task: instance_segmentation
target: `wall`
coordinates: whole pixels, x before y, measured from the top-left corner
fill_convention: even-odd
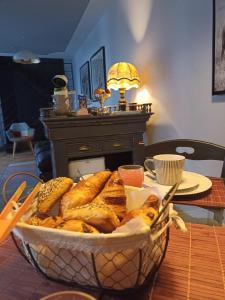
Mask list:
[[[211,64],[212,52],[212,0],[172,0],[168,1],[162,0],[141,0],[137,1],[131,0],[108,0],[108,8],[87,36],[83,40],[73,59],[77,90],[79,90],[79,67],[103,44],[106,48],[106,64],[107,70],[112,63],[119,61],[128,61],[136,65],[139,71],[143,85],[151,94],[152,107],[155,114],[150,120],[147,130],[147,143],[172,138],[192,138],[206,140],[220,144],[225,145],[225,99],[212,99],[211,93],[212,69]],[[116,103],[119,94],[114,91],[112,100],[108,104]],[[127,95],[131,100],[135,98],[136,91],[134,90]]]

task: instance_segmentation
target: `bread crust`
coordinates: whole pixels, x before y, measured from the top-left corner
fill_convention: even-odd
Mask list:
[[[96,228],[80,220],[69,220],[61,223],[57,228],[62,230],[66,230],[70,231],[79,232],[87,233],[98,234],[99,232]]]
[[[157,215],[158,214],[157,210],[156,210],[152,207],[146,208],[148,207],[143,207],[141,208],[132,210],[125,215],[121,223],[121,227],[123,225],[132,219],[136,217],[141,217],[145,223],[145,224],[150,226]]]
[[[104,186],[109,177],[110,177],[111,173],[110,171],[100,171],[102,172],[97,172],[95,175],[91,176],[85,180],[82,180],[74,187],[68,192],[64,194],[61,201],[60,210],[63,216],[65,212],[65,211],[69,209],[81,206],[91,202],[100,192]]]
[[[84,221],[85,222],[90,225],[95,227],[101,232],[109,233],[116,229],[120,224],[120,222],[118,218],[112,209],[103,203],[96,203],[92,202],[83,206],[66,210],[64,214],[64,219],[67,220],[75,219]]]
[[[101,192],[93,201],[96,203],[101,203],[101,202],[109,206],[116,214],[119,219],[123,218],[126,212],[126,200],[125,189],[122,180],[120,179],[118,171],[114,171]]]
[[[73,184],[73,180],[71,178],[63,177],[59,177],[50,180],[42,185],[39,192],[38,197],[38,211],[41,213],[45,213],[51,209],[52,207],[62,196],[65,193],[71,188]]]

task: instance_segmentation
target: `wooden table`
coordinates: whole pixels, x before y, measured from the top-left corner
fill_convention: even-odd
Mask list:
[[[163,300],[172,299],[179,300],[183,299],[198,300],[204,299],[213,300],[217,300],[225,299],[225,227],[194,224],[188,224],[188,233],[183,233],[173,227],[171,229],[170,240],[166,256],[158,274],[152,285],[135,294],[124,296],[117,296],[101,295],[98,293],[88,292],[97,298],[107,300],[131,299],[146,300]],[[9,239],[0,246],[0,299],[9,300],[36,300],[45,295],[58,291],[71,289],[66,286],[48,280],[36,272],[20,255],[17,251],[10,237]],[[218,198],[213,184],[213,188],[210,193],[211,200]],[[221,194],[225,189],[225,185],[221,185]]]

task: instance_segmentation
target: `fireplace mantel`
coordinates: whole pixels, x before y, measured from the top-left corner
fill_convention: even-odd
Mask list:
[[[51,142],[51,151],[53,167],[53,176],[68,176],[68,165],[69,161],[78,159],[104,156],[106,157],[111,155],[112,159],[116,157],[114,154],[119,153],[122,155],[130,152],[132,158],[130,163],[138,164],[142,164],[144,159],[143,152],[144,145],[143,140],[143,134],[146,128],[146,122],[149,118],[151,114],[149,113],[137,113],[131,114],[129,113],[126,115],[95,116],[65,117],[55,117],[42,119],[47,135]],[[115,169],[117,166],[115,160]]]

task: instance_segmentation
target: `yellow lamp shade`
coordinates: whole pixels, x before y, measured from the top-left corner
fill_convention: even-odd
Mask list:
[[[140,85],[140,81],[139,76],[137,70],[135,66],[129,63],[125,62],[118,62],[120,63],[113,64],[109,70],[107,76],[107,88],[115,90],[122,89],[128,90],[132,88],[138,88]]]

